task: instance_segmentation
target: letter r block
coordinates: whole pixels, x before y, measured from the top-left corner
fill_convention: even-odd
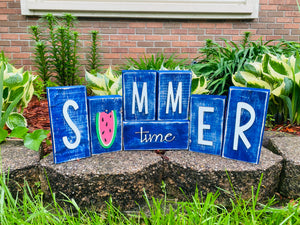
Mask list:
[[[157,75],[156,71],[138,70],[126,70],[122,72],[122,83],[123,97],[124,121],[147,120],[155,120],[156,116],[156,89]]]
[[[224,117],[225,110],[226,98],[225,96],[203,95],[191,95],[190,113],[190,118],[191,122],[190,129],[190,151],[218,155],[220,156],[222,147],[224,122],[225,116]]]
[[[260,155],[267,111],[270,92],[271,91],[264,89],[246,88],[238,87],[230,87],[229,91],[227,111],[225,128],[224,141],[222,153],[222,157],[258,164],[259,162]]]
[[[91,155],[90,146],[90,140],[88,124],[87,103],[86,89],[85,86],[71,86],[69,87],[51,87],[47,88],[47,93],[49,109],[49,115],[50,119],[52,140],[54,163],[60,163],[72,160],[88,157]]]
[[[191,88],[191,81],[192,75],[190,71],[159,71],[158,74],[158,116],[157,120],[171,120],[175,119],[186,120],[188,119],[189,103]]]
[[[118,151],[122,150],[122,97],[118,95],[111,95],[107,96],[94,96],[88,97],[89,121],[90,132],[91,142],[91,148],[92,154],[98,154],[108,152]]]

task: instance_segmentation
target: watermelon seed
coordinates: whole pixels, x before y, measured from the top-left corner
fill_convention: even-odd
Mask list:
[[[106,121],[106,126],[108,126],[108,123]]]
[[[102,131],[102,136],[105,132],[106,131]]]
[[[104,118],[102,118],[102,123],[104,120]]]
[[[107,142],[106,138],[105,137],[104,141]]]
[[[111,133],[111,129],[109,129],[110,134]]]

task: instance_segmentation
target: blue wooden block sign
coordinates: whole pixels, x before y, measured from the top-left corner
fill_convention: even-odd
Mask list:
[[[191,88],[191,83],[192,73],[189,71],[158,71],[158,120],[175,120],[173,119],[187,120],[188,118],[189,104]]]
[[[89,120],[89,124],[91,141],[91,148],[92,154],[98,154],[108,152],[118,151],[122,150],[122,131],[121,127],[122,123],[122,97],[118,95],[111,95],[109,96],[96,96],[88,97]]]
[[[166,150],[188,150],[188,131],[189,121],[185,120],[175,120],[173,121],[138,121],[140,122],[131,121],[123,122],[124,149],[125,150],[155,150],[159,149]]]
[[[264,129],[270,91],[263,89],[248,88],[236,87],[230,87],[229,91],[227,112],[224,139],[222,154],[223,157],[258,164],[260,156]]]
[[[70,86],[68,87],[51,87],[47,88],[47,93],[49,109],[49,115],[50,119],[53,148],[54,163],[60,163],[72,160],[88,157],[91,155],[90,146],[87,107],[87,99],[85,86]]]
[[[123,70],[122,73],[123,97],[124,121],[143,120],[155,120],[156,116],[156,93],[157,73],[156,71],[138,70]]]
[[[221,155],[222,145],[223,140],[224,116],[226,100],[226,96],[204,95],[191,95],[190,112],[190,151],[217,155]]]

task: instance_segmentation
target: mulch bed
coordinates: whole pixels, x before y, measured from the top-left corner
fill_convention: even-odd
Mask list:
[[[37,129],[41,129],[50,130],[50,123],[49,116],[47,99],[42,99],[40,100],[35,96],[34,95],[28,106],[24,111],[23,115],[27,118],[27,120],[30,133],[31,132]],[[280,124],[270,128],[266,128],[266,130],[271,130],[275,131],[284,132],[300,136],[300,126],[297,126],[289,124]],[[44,156],[52,151],[52,146],[47,145],[45,141],[42,143],[43,151]],[[52,141],[51,140],[51,136],[49,132],[48,136],[48,140]]]

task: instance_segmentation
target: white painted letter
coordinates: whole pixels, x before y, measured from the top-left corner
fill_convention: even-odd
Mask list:
[[[244,131],[248,130],[253,124],[255,120],[255,112],[252,106],[247,103],[243,102],[238,102],[237,106],[236,117],[235,130],[234,139],[234,143],[233,150],[237,150],[238,148],[238,144],[239,136],[240,136],[246,147],[248,150],[251,146],[251,145],[248,140],[244,133]],[[243,109],[247,110],[250,114],[250,119],[247,123],[242,126],[240,126],[241,112],[242,108]]]
[[[137,84],[136,82],[133,82],[133,91],[132,108],[132,114],[135,114],[135,100],[137,100],[138,110],[140,112],[142,112],[143,108],[143,104],[145,104],[145,114],[148,114],[148,103],[147,88],[147,84],[145,81],[143,84],[142,92],[142,96],[140,100],[138,91]]]
[[[213,142],[212,141],[208,141],[203,139],[203,130],[206,129],[210,129],[210,125],[206,124],[204,124],[204,112],[214,112],[214,108],[212,107],[199,107],[198,110],[198,144],[210,146],[213,146]]]
[[[76,139],[74,143],[70,143],[68,140],[67,136],[64,136],[63,138],[63,142],[68,149],[75,149],[79,144],[81,139],[81,135],[79,130],[77,126],[73,123],[69,116],[68,112],[67,111],[70,106],[72,106],[76,111],[79,107],[78,104],[76,102],[72,100],[67,100],[69,101],[66,101],[63,107],[63,115],[67,123],[74,132],[76,136]]]
[[[174,100],[173,86],[171,80],[168,84],[167,102],[166,109],[166,114],[170,113],[169,112],[170,102],[171,100],[172,108],[173,113],[176,112],[178,102],[179,100],[179,114],[183,113],[182,112],[182,82],[179,82],[178,85],[176,94],[176,98]]]

